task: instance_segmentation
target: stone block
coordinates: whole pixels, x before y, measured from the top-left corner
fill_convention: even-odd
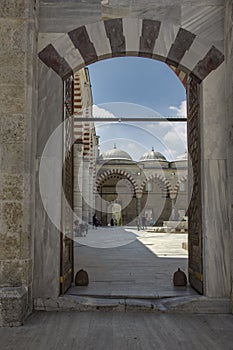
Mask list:
[[[2,219],[3,233],[11,233],[16,232],[20,233],[21,232],[23,228],[24,210],[23,204],[18,202],[6,202],[2,203]]]
[[[18,1],[12,0],[1,0],[0,5],[0,16],[4,18],[10,17],[21,18],[25,18],[29,12],[29,5],[30,1],[28,0],[16,0]]]
[[[20,254],[20,237],[19,233],[15,232],[12,232],[8,233],[2,219],[2,210],[1,212],[2,204],[0,207],[0,242],[1,240],[0,249],[0,254],[1,260],[6,259],[14,259],[19,258]]]
[[[0,81],[6,85],[15,85],[20,91],[20,87],[24,87],[26,82],[26,56],[25,54],[20,52],[17,53],[13,52],[4,53],[0,55],[0,59],[1,63],[0,68]]]
[[[8,52],[9,54],[9,48],[16,53],[20,51],[22,52],[26,52],[27,46],[27,37],[26,22],[22,20],[20,20],[16,21],[8,18],[9,19],[1,19],[0,22],[0,34],[1,32],[0,41],[1,53]]]
[[[0,142],[0,171],[3,173],[8,173],[15,174],[23,173],[26,168],[28,167],[29,159],[24,159],[24,144],[20,143],[16,144],[12,143],[13,144],[1,144]]]
[[[26,109],[26,92],[25,88],[22,84],[18,87],[17,84],[11,84],[9,85],[5,83],[7,82],[1,80],[0,89],[0,96],[1,114],[20,113],[24,113]]]
[[[16,259],[12,260],[1,260],[0,263],[0,278],[1,284],[4,288],[4,286],[9,286],[14,287],[12,286],[28,285],[31,283],[32,277],[32,263],[31,259],[26,259],[18,260],[20,259]]]
[[[8,201],[17,200],[22,200],[24,196],[24,179],[22,175],[13,174],[4,174],[0,175],[0,200]]]
[[[27,299],[28,301],[27,293],[27,289],[22,286],[20,287],[6,287],[0,288],[0,327],[11,327],[18,326],[22,325],[28,313],[28,306]]]
[[[34,299],[34,309],[38,311],[39,310],[52,311],[92,311],[94,312],[103,311],[107,312],[112,311],[121,311],[119,312],[125,311],[125,303],[124,299],[116,299],[96,298],[92,298],[92,300],[89,298],[77,296],[65,295],[66,296],[61,296],[57,298],[38,298]]]
[[[2,202],[0,208],[1,212],[0,221],[0,237],[1,241],[0,250],[0,255],[1,259],[19,259],[21,256],[21,241],[23,236],[29,236],[25,231],[24,227],[28,228],[24,213],[25,209],[22,203],[18,202],[14,202]],[[26,256],[29,257],[29,255]]]
[[[0,206],[0,236],[1,238],[0,255],[2,259],[13,259],[17,258],[26,259],[30,258],[31,254],[31,236],[29,231],[30,227],[31,217],[31,209],[33,205],[31,202],[24,201],[24,206],[19,202],[2,202]]]
[[[71,0],[67,1],[62,1],[57,2],[57,1],[50,2],[50,7],[47,1],[40,2],[40,11],[39,28],[41,32],[51,33],[55,33],[68,32],[87,23],[94,23],[101,20],[102,18],[100,1],[98,0],[96,4],[92,3],[88,1],[77,2],[77,0]]]
[[[19,143],[24,142],[26,137],[25,134],[25,119],[23,115],[14,115],[12,116],[1,116],[0,119],[0,137],[1,143]]]

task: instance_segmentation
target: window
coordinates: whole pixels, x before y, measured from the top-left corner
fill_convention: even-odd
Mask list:
[[[182,192],[186,190],[185,187],[185,183],[180,183],[180,187],[179,188],[181,192],[182,190]]]
[[[146,191],[151,192],[152,190],[152,184],[150,181],[146,183]]]

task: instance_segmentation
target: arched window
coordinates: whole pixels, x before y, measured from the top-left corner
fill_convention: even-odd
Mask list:
[[[147,192],[151,192],[152,190],[152,184],[149,180],[146,184],[146,190]]]
[[[185,183],[181,182],[183,183],[180,183],[180,191],[182,192],[186,190],[185,187]]]

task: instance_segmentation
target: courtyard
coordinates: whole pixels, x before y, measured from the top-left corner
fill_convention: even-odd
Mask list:
[[[158,232],[158,229],[153,228],[138,231],[135,227],[99,227],[96,229],[90,228],[87,235],[83,237],[76,237],[74,251],[74,268],[75,274],[78,270],[83,269],[87,271],[89,276],[89,285],[86,287],[82,286],[73,286],[68,290],[67,294],[71,295],[104,297],[113,298],[125,297],[130,298],[156,298],[182,296],[197,293],[190,287],[173,287],[173,274],[179,268],[187,274],[188,268],[188,254],[187,250],[183,248],[185,242],[187,245],[188,233],[180,233]]]

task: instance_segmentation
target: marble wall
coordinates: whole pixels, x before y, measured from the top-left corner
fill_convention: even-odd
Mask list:
[[[60,231],[54,226],[45,210],[44,204],[47,210],[52,211],[59,221],[61,218],[61,188],[57,188],[55,193],[51,193],[51,181],[54,182],[56,177],[55,174],[50,172],[50,165],[47,169],[47,178],[44,178],[44,185],[47,190],[41,195],[39,185],[39,168],[45,145],[53,131],[59,126],[63,119],[63,83],[59,76],[53,71],[40,62],[39,65],[39,83],[38,106],[37,137],[37,162],[36,195],[36,204],[35,219],[36,223],[35,232],[35,255],[33,293],[34,299],[40,298],[57,297],[59,293],[60,261]],[[62,139],[56,141],[56,148],[46,155],[46,161],[51,165],[62,161]]]
[[[229,199],[228,204],[230,221],[231,237],[230,243],[231,245],[231,275],[232,291],[233,289],[233,116],[233,101],[232,97],[233,89],[233,85],[232,81],[233,77],[233,37],[232,33],[233,13],[233,6],[231,0],[226,0],[225,21],[225,45],[226,67],[226,81],[225,98],[226,104],[225,102],[227,121],[227,128],[225,136],[228,140],[227,149],[227,161],[228,195]]]
[[[230,199],[228,189],[228,177],[227,160],[228,140],[227,136],[228,121],[228,117],[226,113],[225,102],[226,98],[225,93],[225,66],[223,63],[219,68],[210,74],[202,83],[202,102],[201,125],[202,133],[201,137],[202,147],[202,210],[203,232],[203,254],[204,284],[205,294],[210,297],[229,297],[231,290],[231,271],[230,260],[231,255],[230,236],[229,203]]]

